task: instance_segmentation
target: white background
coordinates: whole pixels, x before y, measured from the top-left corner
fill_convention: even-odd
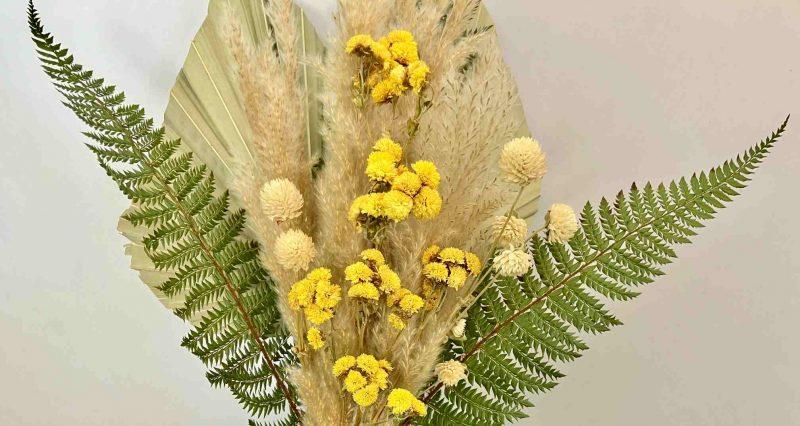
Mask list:
[[[548,150],[551,171],[544,183],[544,204],[559,201],[577,206],[610,195],[636,181],[668,179],[713,166],[763,138],[791,111],[798,117],[747,191],[706,228],[693,246],[679,249],[680,260],[636,301],[615,310],[627,325],[588,340],[593,349],[566,370],[570,374],[554,392],[536,399],[537,408],[523,424],[562,425],[800,425],[800,269],[797,222],[800,170],[800,2],[793,0],[673,0],[552,1],[494,0],[487,3],[497,22],[505,54],[517,78],[532,131]],[[81,144],[80,122],[58,103],[56,94],[38,68],[27,35],[23,0],[0,0],[0,135],[0,425],[202,425],[243,424],[244,414],[225,390],[210,389],[200,362],[177,345],[187,328],[157,303],[127,266],[115,223],[126,202]],[[88,66],[115,82],[154,116],[159,118],[189,42],[205,15],[205,1],[39,0],[45,24]],[[310,15],[325,34],[333,1],[304,0]]]

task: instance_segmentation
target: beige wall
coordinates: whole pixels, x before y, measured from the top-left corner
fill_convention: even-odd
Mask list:
[[[767,135],[791,111],[798,117],[743,197],[711,223],[693,246],[679,249],[680,260],[638,300],[615,310],[627,325],[588,340],[593,349],[566,370],[569,375],[554,392],[536,399],[538,406],[526,424],[561,425],[800,425],[800,339],[795,327],[800,321],[800,267],[796,219],[800,165],[800,4],[797,0],[557,1],[492,0],[487,3],[497,21],[506,56],[518,80],[532,130],[548,150],[552,171],[543,185],[545,203],[566,202],[577,206],[641,181],[668,179],[717,164]],[[80,144],[80,125],[59,103],[34,61],[27,38],[21,0],[0,0],[3,46],[0,50],[0,128],[5,149],[0,158],[0,403],[0,425],[143,425],[147,424],[196,425],[242,424],[243,414],[225,391],[208,389],[200,363],[176,345],[185,328],[157,304],[128,269],[115,228],[117,215],[126,204]],[[201,1],[39,0],[45,23],[88,64],[112,79],[156,116],[164,107],[167,92],[206,6]],[[324,24],[333,1],[304,0],[314,21]]]

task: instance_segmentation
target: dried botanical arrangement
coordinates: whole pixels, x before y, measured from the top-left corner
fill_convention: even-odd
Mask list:
[[[32,1],[29,5],[29,24],[41,64],[69,108],[88,126],[89,149],[132,204],[119,221],[134,268],[162,302],[194,327],[181,344],[206,363],[211,384],[227,387],[253,418],[252,425],[506,424],[526,417],[531,395],[551,390],[560,378],[559,365],[575,360],[587,347],[580,334],[604,332],[620,323],[604,306],[602,300],[630,301],[676,257],[674,246],[685,243],[744,186],[784,130],[788,121],[750,150],[708,171],[663,184],[635,185],[611,199],[585,205],[578,215],[569,205],[552,204],[539,222],[535,217],[539,186],[548,169],[544,148],[528,134],[513,79],[505,65],[491,24],[479,0],[339,0],[335,36],[326,44],[320,41],[298,7],[289,0],[211,0],[209,12],[171,93],[162,128],[114,87],[81,66],[43,27]]]

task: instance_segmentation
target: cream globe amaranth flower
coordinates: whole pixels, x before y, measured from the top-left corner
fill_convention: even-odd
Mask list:
[[[498,252],[493,261],[493,268],[499,275],[509,277],[517,277],[522,275],[529,271],[532,265],[533,260],[532,256],[523,250],[511,247]]]
[[[265,183],[260,192],[260,198],[262,209],[267,216],[279,223],[285,222],[296,218],[300,216],[304,203],[302,195],[295,185],[289,179],[274,179]]]
[[[463,338],[465,334],[466,320],[467,319],[461,318],[456,323],[451,330],[451,333],[454,338],[459,339]]]
[[[541,147],[539,142],[529,137],[520,137],[512,140],[504,145],[499,162],[499,166],[503,174],[503,178],[508,182],[521,185],[526,185],[532,182],[541,180],[547,172],[547,167],[546,156]]]
[[[570,206],[563,204],[553,204],[546,215],[545,220],[548,233],[547,234],[548,241],[552,243],[566,243],[573,237],[580,227],[578,220],[574,211]]]
[[[500,245],[505,246],[509,245],[518,246],[522,245],[525,240],[528,231],[527,222],[524,220],[515,216],[508,217],[506,216],[496,216],[491,226],[492,234],[493,238],[497,240]]]
[[[439,380],[445,387],[454,386],[462,380],[466,379],[466,366],[462,363],[455,360],[449,360],[436,365],[435,370]]]
[[[274,243],[274,254],[280,266],[287,270],[298,271],[306,270],[315,257],[316,253],[315,247],[312,238],[301,231],[296,229],[291,229],[280,234]]]

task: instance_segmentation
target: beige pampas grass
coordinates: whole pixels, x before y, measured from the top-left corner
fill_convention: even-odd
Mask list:
[[[580,226],[574,210],[570,206],[562,204],[553,204],[550,208],[545,218],[547,230],[547,237],[549,242],[562,243],[568,242],[576,233]]]
[[[525,185],[542,179],[547,171],[546,157],[538,141],[528,137],[523,137],[514,139],[506,144],[503,149],[499,164],[500,169],[502,170],[504,179],[509,182],[521,185]]]

